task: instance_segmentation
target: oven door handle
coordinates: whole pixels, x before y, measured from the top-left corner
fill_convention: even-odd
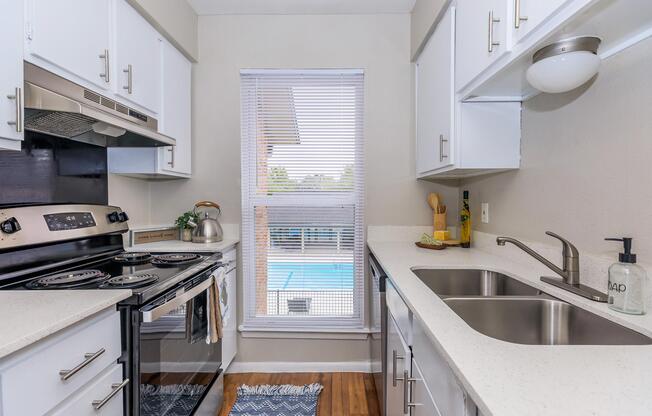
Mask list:
[[[147,323],[153,322],[197,296],[208,289],[213,284],[214,278],[212,274],[209,278],[197,285],[179,295],[167,302],[153,309],[141,312],[142,322]]]

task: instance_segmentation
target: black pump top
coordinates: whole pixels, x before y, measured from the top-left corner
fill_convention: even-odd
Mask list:
[[[624,248],[624,252],[619,254],[619,261],[622,263],[636,263],[636,254],[631,253],[632,242],[632,238],[625,237],[621,238],[607,238],[604,240],[611,241],[618,241],[623,242]]]

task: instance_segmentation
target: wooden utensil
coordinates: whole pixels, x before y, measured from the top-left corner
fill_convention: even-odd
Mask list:
[[[440,203],[439,200],[439,195],[436,193],[431,193],[428,195],[428,199],[427,199],[430,206],[433,210],[434,211],[436,210]]]

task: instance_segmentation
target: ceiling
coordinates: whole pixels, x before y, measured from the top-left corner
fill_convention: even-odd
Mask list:
[[[415,0],[187,0],[198,15],[233,14],[360,14],[375,14],[408,13],[412,10]]]

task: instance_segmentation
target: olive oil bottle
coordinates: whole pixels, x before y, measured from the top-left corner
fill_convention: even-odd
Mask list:
[[[469,205],[469,191],[465,190],[463,194],[462,208],[460,214],[460,239],[461,247],[466,248],[470,248],[471,240],[471,215]]]

